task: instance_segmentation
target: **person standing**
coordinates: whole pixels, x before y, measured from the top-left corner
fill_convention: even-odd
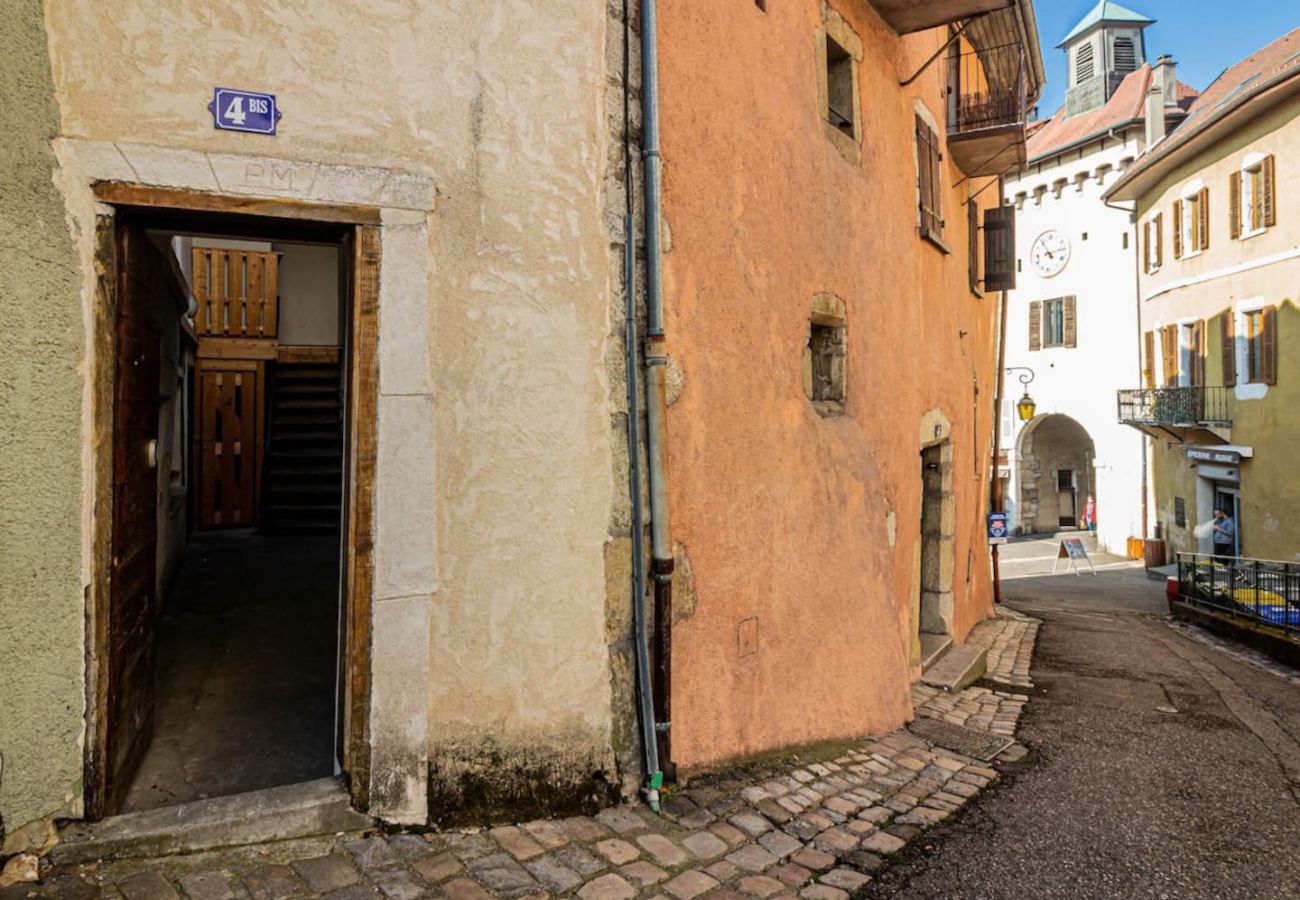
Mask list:
[[[1092,495],[1088,495],[1084,510],[1084,526],[1087,531],[1095,534],[1097,526],[1097,519],[1096,504]]]
[[[1213,533],[1214,559],[1227,564],[1235,555],[1236,526],[1232,517],[1223,509],[1214,510]]]

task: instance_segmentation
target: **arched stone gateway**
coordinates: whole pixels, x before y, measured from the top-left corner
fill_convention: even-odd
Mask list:
[[[1046,414],[1037,417],[1026,425],[1018,438],[1016,462],[1018,513],[1016,531],[1021,534],[1053,532],[1061,528],[1082,527],[1085,505],[1089,496],[1096,498],[1095,445],[1088,433],[1075,419],[1062,414]]]

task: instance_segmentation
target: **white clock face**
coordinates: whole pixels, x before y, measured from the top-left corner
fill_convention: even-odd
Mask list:
[[[1071,250],[1069,239],[1059,231],[1053,229],[1045,232],[1037,238],[1032,247],[1031,260],[1035,270],[1041,277],[1050,278],[1060,273],[1069,261]]]

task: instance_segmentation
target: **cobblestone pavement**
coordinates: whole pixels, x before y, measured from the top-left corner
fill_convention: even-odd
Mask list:
[[[321,897],[331,900],[416,900],[423,897],[465,900],[575,896],[584,900],[696,900],[730,900],[734,898],[842,900],[866,885],[888,858],[928,829],[949,819],[999,777],[996,770],[902,730],[882,737],[809,754],[805,760],[763,764],[725,776],[702,779],[670,797],[659,817],[640,805],[608,809],[594,816],[443,833],[346,835],[142,861],[127,860],[45,871],[43,883],[0,890],[0,899],[63,897],[79,900],[270,900]],[[1025,702],[1024,696],[973,687],[952,696],[926,689],[916,694],[918,716],[960,717],[963,725],[1009,736]],[[1032,652],[1033,631],[1024,617],[1002,616],[985,632],[1009,659]],[[1012,744],[999,759],[1013,762],[1024,756],[1025,748]]]
[[[1022,695],[975,686],[956,693],[947,693],[926,685],[918,684],[912,687],[913,702],[918,715],[939,719],[957,725],[1009,737],[1014,736],[1019,718],[1029,699]]]
[[[1031,687],[1030,665],[1040,621],[1004,606],[999,606],[997,617],[977,624],[967,639],[968,644],[984,647],[988,654],[987,661],[988,667],[986,679],[1024,688]]]

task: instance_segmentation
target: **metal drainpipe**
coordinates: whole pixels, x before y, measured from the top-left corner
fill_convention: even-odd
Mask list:
[[[660,765],[671,777],[671,638],[673,553],[670,532],[666,454],[666,422],[667,414],[666,375],[668,356],[663,324],[661,224],[661,172],[657,51],[657,0],[641,0],[642,80],[647,332],[645,349],[647,405],[647,448],[651,520],[655,639],[653,690],[655,705],[655,724]]]
[[[637,322],[636,318],[635,265],[636,226],[635,215],[635,188],[631,128],[631,65],[632,19],[630,13],[630,0],[623,0],[624,32],[624,156],[626,189],[624,274],[625,296],[625,349],[628,414],[629,479],[631,508],[633,615],[637,703],[643,749],[646,781],[644,787],[646,801],[656,813],[660,811],[659,790],[662,785],[652,685],[651,659],[646,626],[646,587],[644,553],[644,525],[640,470],[640,413],[636,375]]]

